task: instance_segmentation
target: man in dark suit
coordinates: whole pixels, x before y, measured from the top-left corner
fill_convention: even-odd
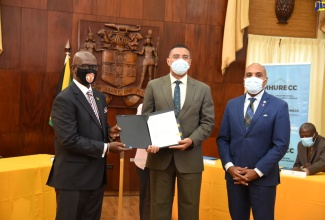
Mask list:
[[[210,87],[203,83],[194,79],[187,75],[187,71],[191,63],[190,53],[188,49],[185,45],[176,45],[171,50],[167,59],[167,63],[170,67],[170,74],[150,81],[147,86],[143,102],[142,114],[147,114],[153,112],[162,110],[175,109],[175,111],[180,123],[184,139],[179,141],[179,145],[160,149],[156,146],[148,146],[149,153],[146,165],[150,170],[150,183],[151,205],[150,215],[152,220],[164,220],[171,219],[172,206],[174,195],[175,181],[177,176],[178,200],[178,220],[195,220],[199,219],[199,211],[200,191],[203,167],[202,143],[212,132],[214,125],[214,106]],[[179,79],[180,102],[174,104],[175,98],[176,83]]]
[[[118,153],[124,150],[122,143],[116,142],[109,142],[109,138],[113,139],[117,136],[120,128],[116,125],[110,128],[107,123],[107,109],[104,95],[90,86],[95,80],[97,73],[98,66],[96,58],[93,54],[87,51],[80,51],[75,54],[71,68],[72,73],[74,77],[73,82],[65,90],[58,94],[53,103],[51,115],[55,137],[55,158],[48,179],[47,184],[55,188],[56,193],[57,207],[56,219],[63,220],[93,220],[100,219],[104,188],[106,181],[106,155],[109,151]],[[93,95],[88,96],[87,92],[93,93]]]
[[[301,140],[298,144],[297,148],[298,152],[295,163],[294,162],[293,170],[299,171],[303,171],[307,173],[307,175],[312,175],[316,173],[325,171],[325,138],[319,135],[317,131],[315,126],[311,123],[305,123],[301,125],[299,132]]]
[[[226,172],[225,176],[226,180],[228,196],[228,204],[231,217],[234,220],[246,220],[250,219],[250,209],[252,208],[253,215],[255,220],[274,220],[274,210],[276,194],[276,187],[280,180],[278,163],[287,151],[290,139],[290,123],[289,119],[288,106],[286,102],[267,93],[263,90],[267,82],[267,76],[265,68],[261,65],[256,63],[249,65],[246,69],[244,79],[244,83],[247,93],[229,101],[226,107],[217,139],[218,147],[223,166]]]

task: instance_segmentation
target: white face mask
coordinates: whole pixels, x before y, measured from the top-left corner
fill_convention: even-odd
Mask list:
[[[247,93],[254,94],[258,94],[261,90],[262,92],[263,87],[262,85],[264,80],[261,79],[256,77],[250,77],[245,79],[244,80],[244,85],[245,89],[249,92]]]
[[[301,138],[301,139],[303,146],[308,147],[312,147],[313,146],[315,141],[313,139],[315,135],[314,133],[313,137],[311,137]]]
[[[175,61],[171,64],[171,68],[174,73],[178,75],[182,75],[187,72],[190,66],[186,61],[182,59],[179,59]]]

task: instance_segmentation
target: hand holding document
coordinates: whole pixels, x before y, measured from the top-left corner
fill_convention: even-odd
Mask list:
[[[116,117],[118,125],[121,129],[120,134],[121,141],[129,148],[146,148],[150,145],[154,145],[160,147],[166,147],[170,146],[177,145],[180,140],[182,140],[182,135],[180,126],[176,118],[173,110],[168,111],[161,111],[152,113],[148,115],[117,115]]]

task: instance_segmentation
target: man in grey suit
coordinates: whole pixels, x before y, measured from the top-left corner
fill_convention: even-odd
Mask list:
[[[57,204],[56,220],[98,220],[100,219],[104,188],[106,181],[106,155],[109,151],[118,153],[124,150],[124,144],[117,142],[112,142],[108,143],[109,139],[113,139],[117,136],[120,129],[117,125],[109,127],[107,123],[107,113],[106,100],[104,95],[90,86],[96,79],[98,66],[96,58],[93,54],[87,51],[80,51],[75,54],[71,68],[74,78],[70,86],[57,95],[53,103],[51,114],[55,136],[55,158],[48,179],[47,184],[55,188]]]
[[[189,69],[191,62],[190,52],[186,46],[181,44],[174,46],[171,50],[167,59],[167,63],[170,67],[170,74],[150,81],[147,86],[143,102],[142,114],[147,114],[153,112],[162,110],[175,109],[175,111],[180,123],[184,139],[180,140],[178,145],[160,149],[156,146],[149,146],[147,150],[149,154],[147,160],[146,166],[150,169],[150,187],[151,201],[150,220],[162,220],[171,219],[172,207],[173,202],[176,176],[177,177],[178,199],[178,220],[195,220],[199,219],[199,207],[202,172],[204,168],[203,164],[202,143],[211,133],[214,127],[214,104],[209,86],[188,76],[186,71]],[[180,99],[180,103],[174,104],[175,99],[176,81],[179,81]]]
[[[325,172],[325,138],[319,135],[317,131],[315,126],[311,123],[305,123],[301,125],[299,132],[301,140],[298,144],[297,150],[298,152],[295,163],[294,162],[293,170],[299,171],[303,171],[307,173],[307,175],[312,175],[318,172]]]

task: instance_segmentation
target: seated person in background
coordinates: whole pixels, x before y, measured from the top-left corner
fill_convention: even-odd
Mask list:
[[[297,148],[298,152],[296,160],[293,167],[293,170],[298,171],[303,171],[307,173],[307,175],[312,175],[318,172],[325,171],[325,138],[319,135],[318,134],[315,127],[312,123],[305,123],[301,125],[299,132],[301,140],[298,144]]]

